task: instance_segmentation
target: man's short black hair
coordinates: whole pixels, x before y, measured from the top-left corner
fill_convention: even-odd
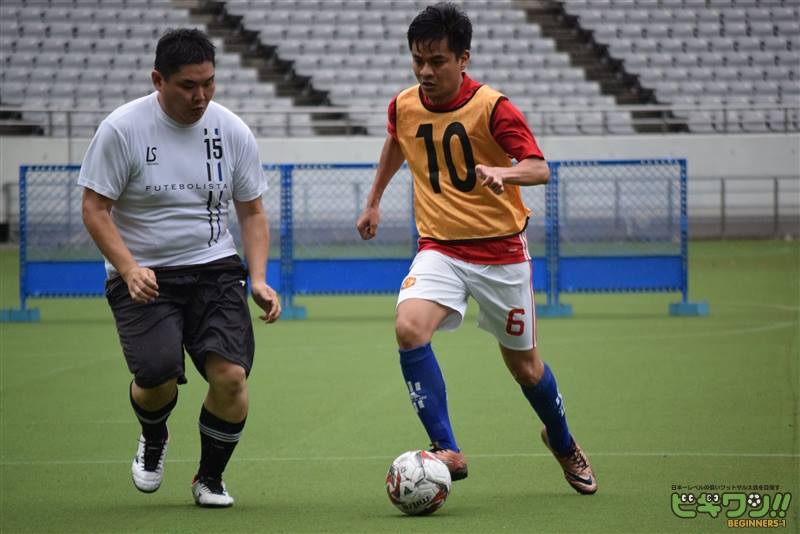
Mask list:
[[[159,40],[156,49],[155,63],[154,67],[166,80],[185,65],[198,64],[210,62],[215,66],[215,47],[206,34],[198,29],[180,28],[168,30]]]
[[[409,49],[412,49],[414,43],[429,45],[446,37],[449,49],[458,57],[471,48],[472,27],[471,22],[466,13],[453,3],[443,2],[427,7],[416,16],[410,25],[407,34]]]

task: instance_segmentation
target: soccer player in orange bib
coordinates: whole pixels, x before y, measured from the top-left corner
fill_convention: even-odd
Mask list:
[[[384,190],[405,160],[409,163],[414,183],[415,220],[420,237],[418,251],[398,296],[395,327],[402,371],[413,405],[432,443],[432,452],[449,467],[453,480],[467,478],[467,462],[455,439],[448,414],[445,383],[430,343],[435,330],[456,329],[462,322],[470,295],[480,304],[478,326],[496,336],[503,359],[523,393],[544,424],[540,437],[561,465],[567,482],[581,494],[594,494],[598,486],[587,457],[568,429],[562,400],[552,371],[540,358],[537,347],[531,265],[525,235],[530,210],[522,202],[519,187],[546,184],[550,170],[523,116],[502,93],[471,79],[464,71],[469,63],[472,25],[466,14],[452,3],[439,3],[420,12],[408,28],[408,42],[418,84],[399,93],[389,105],[388,133],[366,206],[356,224],[363,240],[375,237],[380,221],[379,205]]]

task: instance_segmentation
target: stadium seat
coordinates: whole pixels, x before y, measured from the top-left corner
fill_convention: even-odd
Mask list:
[[[43,51],[37,55],[36,60],[36,66],[43,69],[55,69],[62,65],[62,57],[59,53],[47,52]]]
[[[606,112],[606,118],[608,130],[612,133],[621,134],[634,134],[635,131],[632,125],[632,120],[630,114],[626,112],[614,111],[616,112]]]
[[[792,51],[786,50],[780,50],[775,52],[774,57],[775,62],[779,65],[785,65],[797,68],[798,66],[798,58],[799,52],[796,50]]]
[[[778,132],[783,132],[795,130],[796,126],[793,127],[793,116],[786,110],[768,110],[767,115],[767,124],[769,131]]]
[[[723,95],[728,93],[730,88],[727,82],[719,80],[713,80],[700,83],[699,85],[695,82],[688,82],[681,85],[684,87],[689,88],[690,91],[696,93],[700,92],[708,94],[716,94]]]
[[[550,126],[555,133],[563,135],[578,135],[582,133],[579,127],[579,121],[577,113],[567,111],[563,111],[550,118]]]
[[[723,101],[726,106],[736,108],[743,108],[751,106],[752,100],[749,95],[739,94],[740,95],[733,94],[723,95]]]
[[[581,133],[591,135],[602,135],[607,132],[607,128],[605,115],[600,112],[582,112],[579,117],[579,129]]]
[[[638,0],[630,0],[626,12],[628,28],[603,20],[604,13],[613,8],[591,8],[580,2],[566,1],[567,11],[576,13],[587,29],[595,31],[595,35],[618,36],[610,45],[611,53],[626,60],[626,66],[632,73],[641,75],[643,83],[653,80],[701,82],[702,90],[721,97],[720,105],[756,102],[753,97],[761,90],[765,102],[781,101],[784,91],[791,96],[798,84],[780,86],[780,80],[796,80],[800,60],[794,41],[800,41],[800,22],[797,16],[797,6],[786,6],[782,0],[773,2],[755,1],[751,4],[728,1],[709,4],[704,0],[661,0],[657,3]],[[679,102],[680,95],[672,83],[653,83],[661,101]],[[761,132],[761,127],[748,125],[758,118],[757,113],[738,123],[743,128]],[[701,90],[697,84],[685,83],[683,90],[696,91]],[[660,44],[654,43],[648,38],[659,37]],[[670,37],[682,43],[682,51]],[[757,85],[758,80],[776,82]],[[640,11],[649,10],[649,18]],[[688,100],[693,100],[695,95],[687,95]],[[716,125],[709,126],[716,132]]]
[[[58,53],[53,53],[48,56],[51,58],[57,58],[59,62],[59,66],[62,68],[86,68],[87,60],[85,55],[77,53],[69,53],[62,55]]]
[[[671,19],[674,24],[674,27],[676,31],[676,35],[680,32],[682,28],[687,28],[691,29],[698,17],[696,10],[690,8],[678,7],[677,6],[670,9]]]
[[[681,91],[699,91],[720,97],[721,107],[762,94],[762,102],[790,101],[797,95],[799,28],[796,6],[784,0],[721,1],[711,4],[704,0],[616,0],[598,4],[567,0],[564,5],[568,12],[577,15],[583,27],[608,44],[611,55],[625,61],[627,71],[640,76],[644,85],[655,89],[658,100],[680,103]],[[260,32],[262,43],[278,46],[279,57],[293,61],[296,72],[311,76],[313,87],[332,90],[333,103],[352,107],[367,102],[387,102],[392,93],[413,82],[404,34],[409,19],[421,3],[393,0],[357,3],[353,0],[309,0],[301,3],[273,0],[229,0],[223,4],[228,13],[242,17],[243,28]],[[58,80],[70,80],[72,69],[88,69],[85,76],[74,78],[73,88],[102,83],[101,70],[110,85],[131,84],[123,94],[141,94],[145,89],[137,77],[151,65],[154,41],[165,26],[190,22],[188,10],[174,8],[169,0],[109,0],[99,9],[99,0],[75,0],[62,4],[45,5],[21,0],[6,0],[0,8],[0,47],[5,55],[2,63],[9,69],[20,63],[58,72]],[[600,106],[617,106],[613,98],[602,94],[598,84],[584,79],[584,71],[573,67],[568,57],[509,1],[484,3],[485,11],[469,3],[475,24],[471,73],[506,92],[513,101],[531,105],[551,101],[587,109]],[[218,74],[221,95],[237,105],[246,101],[245,95],[263,95],[273,103],[280,103],[271,85],[260,82],[253,69],[241,70],[238,54],[225,54],[225,44],[219,41]],[[29,69],[3,72],[3,80],[26,79]],[[574,126],[585,126],[593,111],[578,116]],[[744,128],[759,116],[752,113],[738,122]],[[108,94],[107,88],[99,87],[97,96]],[[569,125],[560,124],[559,132],[568,131]],[[234,85],[255,89],[228,89]],[[687,94],[687,102],[699,95]],[[6,99],[5,85],[0,96]],[[30,93],[43,92],[40,86]]]
[[[750,18],[747,24],[747,30],[748,34],[751,34],[765,36],[773,35],[776,29],[776,25],[770,20],[763,20],[761,21]]]

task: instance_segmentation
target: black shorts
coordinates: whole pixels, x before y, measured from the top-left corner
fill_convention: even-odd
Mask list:
[[[151,388],[177,377],[180,383],[185,383],[184,348],[201,374],[205,379],[205,362],[208,354],[213,353],[243,367],[249,376],[254,356],[254,338],[246,288],[247,273],[237,255],[203,265],[155,269],[159,295],[153,302],[145,304],[136,303],[130,297],[126,283],[119,277],[106,281],[106,295],[115,319],[120,340],[128,367],[140,388]]]

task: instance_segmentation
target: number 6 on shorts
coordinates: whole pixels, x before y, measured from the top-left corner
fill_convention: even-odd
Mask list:
[[[519,336],[523,335],[525,328],[524,320],[515,318],[515,316],[520,315],[524,316],[525,310],[521,308],[514,308],[509,311],[506,326],[506,332],[510,335]]]

